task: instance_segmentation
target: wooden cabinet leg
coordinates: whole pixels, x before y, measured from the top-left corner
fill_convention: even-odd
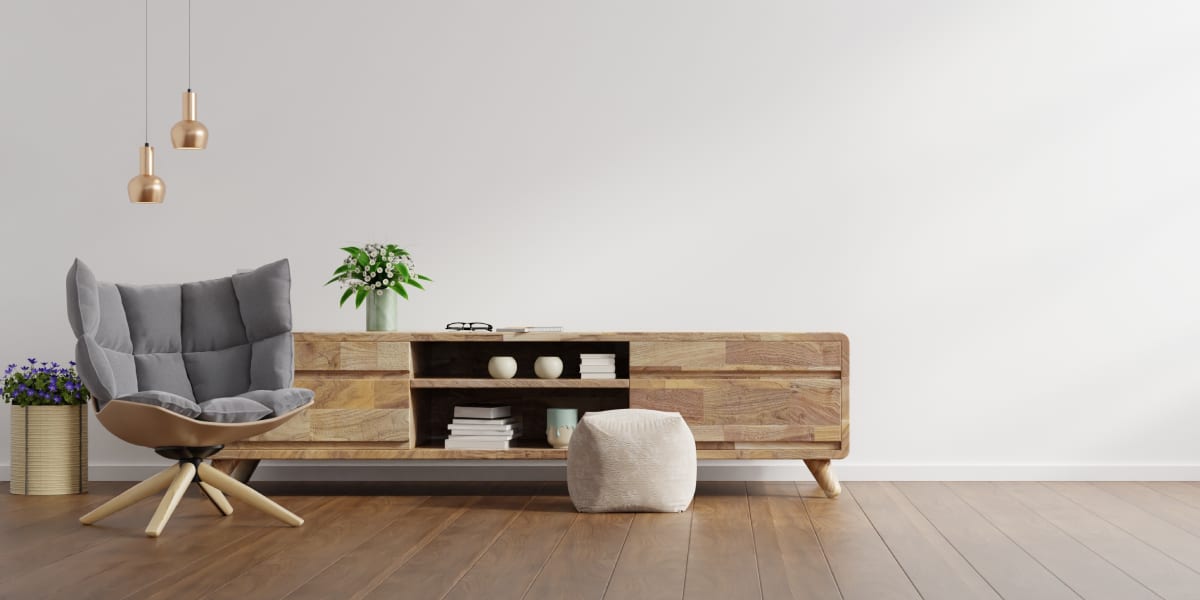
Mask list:
[[[834,474],[831,467],[830,460],[826,459],[805,459],[805,463],[817,483],[825,493],[828,498],[835,498],[840,495],[841,489],[840,483]]]
[[[248,482],[259,464],[260,461],[256,459],[212,459],[212,466],[218,470],[244,483]]]

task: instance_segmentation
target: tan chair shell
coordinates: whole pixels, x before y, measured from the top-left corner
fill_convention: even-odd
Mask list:
[[[122,440],[131,444],[153,448],[172,446],[201,447],[222,445],[262,434],[283,424],[311,406],[312,401],[281,416],[257,421],[238,423],[215,423],[189,418],[158,406],[115,399],[108,402],[97,414],[97,418],[106,429]]]

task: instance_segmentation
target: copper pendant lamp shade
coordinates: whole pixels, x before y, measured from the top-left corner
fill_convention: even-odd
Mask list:
[[[186,149],[201,150],[207,147],[208,131],[205,125],[196,119],[196,94],[190,88],[183,94],[183,119],[172,126],[170,134],[174,149]]]
[[[148,143],[140,149],[140,174],[130,180],[127,187],[130,201],[137,204],[161,204],[165,196],[165,184],[162,179],[154,174],[154,149]]]

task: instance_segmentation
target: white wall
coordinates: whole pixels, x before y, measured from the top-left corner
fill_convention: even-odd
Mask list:
[[[0,361],[70,357],[73,345],[64,311],[63,276],[73,256],[84,257],[103,279],[145,283],[214,277],[284,256],[293,259],[295,326],[301,330],[362,329],[362,314],[336,308],[337,290],[320,286],[348,243],[389,240],[407,246],[437,283],[404,307],[405,326],[425,331],[455,320],[563,324],[573,330],[840,330],[852,338],[853,450],[842,471],[849,477],[1200,477],[1200,277],[1200,169],[1200,6],[1189,2],[982,1],[844,2],[551,1],[323,2],[201,0],[194,3],[194,84],[212,139],[203,153],[172,152],[168,137],[185,83],[185,1],[156,0],[151,8],[151,136],[169,192],[162,207],[131,206],[125,192],[142,140],[142,2],[5,2],[0,8],[0,258]],[[91,462],[104,468],[153,464],[147,451],[121,444],[93,423]]]

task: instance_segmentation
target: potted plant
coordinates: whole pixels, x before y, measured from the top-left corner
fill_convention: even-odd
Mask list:
[[[11,467],[10,492],[14,494],[45,495],[85,493],[87,485],[87,417],[86,402],[91,396],[76,373],[74,361],[65,366],[29,358],[24,365],[9,364],[4,373],[1,390],[5,402],[11,404]]]
[[[333,277],[325,285],[337,282],[346,288],[340,299],[339,306],[343,306],[353,296],[356,308],[367,305],[367,331],[393,331],[398,329],[398,298],[408,299],[407,286],[423,290],[422,281],[428,282],[433,280],[416,272],[414,263],[409,252],[393,244],[370,243],[362,247],[346,247],[341,249],[348,255],[334,272]]]

